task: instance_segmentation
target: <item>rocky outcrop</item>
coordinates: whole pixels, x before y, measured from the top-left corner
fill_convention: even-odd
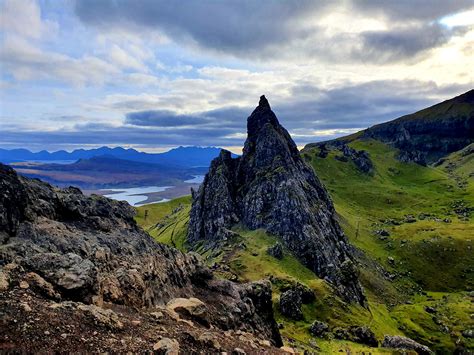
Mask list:
[[[409,350],[415,350],[418,354],[422,355],[426,355],[435,354],[428,347],[421,344],[409,338],[401,336],[392,336],[386,335],[383,340],[382,347],[389,348]]]
[[[301,294],[297,290],[291,289],[286,291],[281,294],[280,299],[279,305],[281,314],[291,319],[298,320],[303,320],[303,315],[301,307],[302,303]]]
[[[327,323],[319,321],[318,322],[317,320],[313,322],[309,330],[311,334],[318,337],[322,337],[324,335],[329,332],[329,327]]]
[[[316,143],[311,143],[305,146],[305,149],[319,148],[318,157],[322,158],[326,158],[331,150],[336,151],[342,153],[342,155],[336,155],[334,159],[344,162],[352,161],[357,169],[361,172],[370,175],[374,174],[374,166],[372,161],[369,155],[366,151],[362,150],[357,150],[348,146],[345,142],[337,140],[332,140],[332,141]]]
[[[303,161],[295,144],[286,130],[280,125],[267,100],[263,95],[258,106],[247,120],[248,137],[245,144],[242,156],[234,159],[228,151],[222,151],[219,157],[214,160],[198,192],[194,192],[187,241],[192,248],[202,247],[211,248],[219,247],[222,242],[235,236],[232,227],[239,223],[252,230],[262,228],[268,232],[279,237],[286,247],[305,265],[318,275],[334,285],[340,295],[347,300],[365,304],[365,299],[351,256],[351,248],[335,218],[335,212],[331,199],[312,169]]]
[[[283,257],[283,248],[281,244],[277,242],[272,246],[267,249],[267,253],[277,259],[281,260]]]
[[[173,248],[156,243],[135,224],[134,217],[135,210],[126,203],[114,201],[100,196],[85,197],[77,188],[59,189],[38,180],[32,180],[17,175],[11,168],[0,164],[0,261],[2,280],[2,288],[7,290],[21,281],[22,288],[34,291],[43,297],[57,301],[72,301],[100,307],[105,304],[120,305],[135,309],[163,306],[177,298],[190,298],[205,303],[205,315],[197,314],[203,310],[194,309],[190,316],[223,330],[237,329],[262,335],[277,345],[281,345],[281,339],[272,313],[271,286],[269,282],[260,282],[238,285],[231,282],[215,279],[196,254],[184,254]],[[110,313],[84,306],[85,311],[103,318],[112,317]],[[11,265],[16,265],[17,281],[12,281]]]

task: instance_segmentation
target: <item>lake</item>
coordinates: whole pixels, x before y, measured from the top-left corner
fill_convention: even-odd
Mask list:
[[[137,207],[148,204],[144,203],[148,198],[147,194],[157,192],[161,192],[172,187],[173,186],[147,186],[145,187],[124,188],[110,189],[104,189],[104,190],[114,192],[103,196],[116,200],[121,201],[127,201],[131,206]],[[169,199],[164,199],[158,202],[165,202],[169,201]]]

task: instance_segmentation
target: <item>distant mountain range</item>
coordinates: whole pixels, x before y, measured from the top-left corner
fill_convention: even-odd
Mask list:
[[[103,147],[89,150],[79,149],[69,152],[62,150],[51,153],[45,150],[38,152],[32,152],[26,149],[14,149],[12,150],[0,149],[0,162],[7,163],[27,161],[73,161],[81,159],[88,159],[100,156],[106,156],[124,160],[154,164],[160,164],[177,166],[189,168],[196,167],[208,167],[212,159],[219,155],[220,148],[214,147],[183,147],[181,146],[166,152],[153,154],[141,152],[131,148],[127,149],[120,147],[115,148]]]

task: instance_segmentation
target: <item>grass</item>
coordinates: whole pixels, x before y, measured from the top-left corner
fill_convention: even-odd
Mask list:
[[[167,202],[146,205],[137,208],[137,214],[135,218],[138,224],[152,236],[156,240],[162,243],[173,246],[181,250],[185,251],[185,244],[189,219],[189,214],[191,206],[191,196],[184,196]],[[145,219],[145,213],[147,216]]]
[[[245,244],[245,248],[228,246],[220,253],[207,252],[203,255],[209,263],[225,261],[242,282],[267,278],[272,278],[275,317],[284,327],[281,331],[285,339],[296,342],[300,348],[311,350],[314,340],[323,353],[343,351],[379,353],[390,352],[380,348],[375,349],[344,341],[313,338],[308,331],[310,325],[315,319],[327,322],[331,326],[369,325],[380,341],[387,334],[408,336],[429,346],[440,353],[452,353],[459,338],[468,349],[474,349],[473,341],[460,336],[462,330],[472,328],[472,304],[467,292],[473,288],[474,266],[472,239],[474,232],[473,216],[466,218],[455,211],[454,204],[461,200],[466,207],[474,206],[473,158],[454,152],[438,167],[426,167],[398,162],[396,150],[376,141],[355,139],[350,143],[351,147],[368,151],[375,167],[375,173],[371,176],[359,172],[352,162],[342,162],[335,159],[337,152],[331,151],[326,158],[320,158],[316,147],[305,149],[302,153],[325,185],[333,199],[340,223],[352,244],[362,251],[360,279],[365,288],[371,312],[357,306],[344,304],[332,294],[329,286],[286,251],[283,260],[274,259],[266,253],[267,248],[278,240],[263,230],[250,231],[238,226],[234,230],[241,236],[234,243]],[[157,240],[184,250],[191,200],[189,196],[164,203],[138,207],[137,222]],[[303,307],[304,321],[293,321],[282,316],[278,310],[279,295],[283,286],[298,281],[315,291],[316,301]],[[375,266],[378,262],[394,277],[393,282],[382,276]],[[437,307],[436,323],[432,314],[426,312],[425,306]],[[390,236],[381,238],[375,231],[385,229]],[[144,209],[148,209],[148,218],[144,219]]]

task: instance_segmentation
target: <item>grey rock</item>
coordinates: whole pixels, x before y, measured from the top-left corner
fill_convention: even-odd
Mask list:
[[[281,260],[283,257],[283,248],[281,244],[277,242],[272,246],[267,249],[267,253],[277,259]]]
[[[239,223],[252,230],[262,228],[281,239],[283,243],[303,264],[334,285],[339,295],[347,301],[356,302],[366,306],[366,300],[352,261],[352,249],[336,220],[333,204],[326,190],[313,171],[302,159],[297,147],[286,130],[280,125],[266,98],[262,95],[259,105],[247,120],[248,137],[245,144],[242,156],[234,159],[228,151],[221,151],[221,155],[212,162],[208,173],[198,191],[194,193],[187,239],[188,243],[193,249],[203,245],[207,248],[219,248],[223,242],[233,238],[232,227]],[[345,263],[351,267],[341,272]]]
[[[329,332],[329,327],[327,323],[319,321],[318,322],[317,320],[313,322],[309,330],[312,335],[319,337],[323,336],[325,333]]]
[[[378,341],[373,331],[369,328],[365,326],[355,326],[350,328],[349,332],[351,333],[352,337],[352,341],[363,344],[373,347],[377,347],[378,345]]]
[[[462,336],[466,338],[474,338],[474,330],[472,329],[466,329],[468,330],[463,330],[462,332]]]
[[[382,347],[388,348],[401,349],[412,350],[416,351],[419,355],[427,355],[434,354],[428,347],[421,344],[409,338],[401,336],[393,336],[385,335],[382,345]]]
[[[178,341],[174,339],[166,338],[162,338],[161,340],[156,343],[153,347],[154,352],[155,354],[166,355],[178,355],[180,347]]]
[[[90,315],[97,324],[104,326],[113,330],[121,329],[123,328],[123,324],[120,320],[117,314],[113,311],[109,309],[103,309],[94,305],[78,305],[78,309]]]
[[[301,297],[301,293],[295,290],[291,289],[282,293],[280,297],[280,302],[279,302],[281,314],[291,319],[298,320],[303,320],[303,314],[301,309],[302,303]]]
[[[104,302],[139,308],[162,306],[177,297],[199,298],[202,302],[213,305],[206,315],[209,324],[220,329],[243,329],[270,339],[274,345],[281,346],[281,339],[277,325],[273,317],[271,287],[269,282],[238,284],[214,278],[212,273],[195,253],[185,254],[173,248],[157,243],[135,224],[134,217],[135,211],[128,203],[115,201],[99,196],[85,196],[77,188],[59,189],[38,180],[21,177],[10,168],[0,163],[0,233],[8,243],[2,245],[1,257],[4,273],[8,263],[20,265],[18,270],[27,270],[28,273],[15,271],[15,284],[22,282],[35,292],[47,298],[76,302],[88,305],[100,305]],[[98,307],[83,310],[93,318],[105,316]],[[241,309],[240,313],[232,313],[236,309]],[[9,272],[9,280],[13,273]]]

